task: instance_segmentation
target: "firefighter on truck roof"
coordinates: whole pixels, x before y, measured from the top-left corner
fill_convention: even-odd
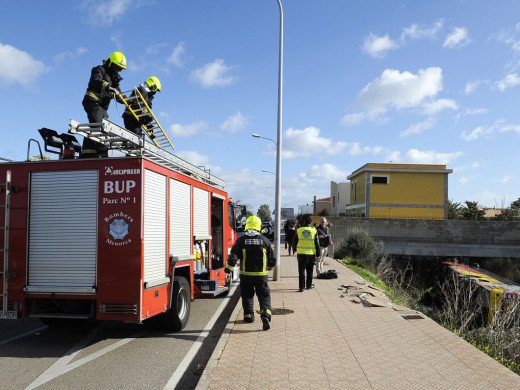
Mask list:
[[[141,135],[141,124],[146,125],[152,122],[153,118],[151,114],[144,111],[148,111],[143,106],[143,115],[138,121],[127,107],[122,115],[126,129],[138,135]],[[152,100],[154,99],[155,93],[161,91],[161,85],[160,81],[157,77],[153,76],[147,79],[144,83],[140,84],[137,88],[141,94],[144,100],[151,110],[152,107]],[[131,105],[132,110],[136,110],[138,107],[138,103]],[[130,97],[136,96],[136,91],[133,91]]]
[[[92,68],[91,75],[85,95],[82,104],[87,114],[89,123],[98,123],[102,122],[103,118],[108,118],[108,109],[112,98],[116,98],[116,94],[120,93],[119,84],[122,78],[118,73],[126,68],[126,59],[122,52],[112,52],[107,60],[103,60],[103,64]],[[81,158],[96,157],[108,157],[108,148],[102,144],[84,137]]]
[[[235,265],[240,261],[240,284],[243,310],[244,314],[244,321],[251,323],[254,321],[254,309],[253,311],[255,290],[259,302],[261,319],[263,324],[263,330],[270,330],[271,312],[271,305],[270,290],[268,284],[268,270],[270,270],[276,265],[276,259],[269,240],[261,234],[261,227],[262,223],[259,217],[255,216],[249,216],[246,221],[245,230],[245,234],[238,239],[233,246],[227,260],[225,271],[229,273],[233,271]]]

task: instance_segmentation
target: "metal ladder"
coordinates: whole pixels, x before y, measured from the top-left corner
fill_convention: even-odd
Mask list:
[[[173,152],[174,147],[170,140],[145,100],[137,87],[135,87],[132,93],[126,97],[119,93],[118,97],[125,105],[139,123],[144,131],[150,138],[156,146],[163,148],[170,148]],[[149,116],[153,119],[147,124],[142,123],[140,119]]]
[[[107,146],[111,149],[115,149],[120,151],[128,156],[140,157],[144,157],[154,162],[167,167],[175,171],[194,177],[199,180],[208,184],[224,187],[225,183],[223,180],[213,175],[203,167],[196,166],[178,157],[158,146],[153,144],[145,139],[144,136],[140,136],[104,118],[101,123],[86,123],[82,124],[76,121],[72,120],[69,126],[69,133],[74,134],[78,134],[103,144]]]
[[[0,250],[3,254],[3,269],[0,273],[2,277],[3,284],[2,299],[2,317],[6,317],[8,310],[8,264],[9,242],[9,228],[10,204],[11,182],[11,171],[7,169],[6,176],[6,181],[4,185],[4,183],[0,184],[1,187],[5,187],[5,204],[0,205],[5,211],[5,221],[4,226],[1,226],[0,229],[4,231],[4,241],[3,248]]]

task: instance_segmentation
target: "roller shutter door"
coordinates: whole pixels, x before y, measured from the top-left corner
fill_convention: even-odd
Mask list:
[[[194,205],[193,209],[194,217],[194,236],[199,237],[209,238],[210,234],[209,223],[210,208],[209,197],[209,192],[195,187],[193,190],[193,199]]]
[[[35,172],[31,173],[30,190],[29,224],[28,279],[28,291],[77,291],[77,288],[86,287],[92,288],[96,285],[98,198],[98,170],[83,170],[81,171]],[[57,289],[51,287],[63,287]]]
[[[154,285],[164,279],[167,273],[167,205],[167,177],[146,169],[145,174],[144,201],[144,282],[149,286]]]
[[[171,254],[180,258],[185,258],[192,254],[192,242],[191,219],[191,186],[178,180],[170,179],[170,242]]]

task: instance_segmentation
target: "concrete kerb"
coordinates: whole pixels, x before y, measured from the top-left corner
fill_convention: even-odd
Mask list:
[[[224,349],[233,328],[238,317],[239,313],[242,308],[241,304],[241,300],[239,299],[227,323],[226,327],[223,332],[201,376],[195,390],[204,390],[208,388],[211,378],[213,372],[216,367]],[[237,280],[233,293],[234,293],[238,287],[239,283]]]

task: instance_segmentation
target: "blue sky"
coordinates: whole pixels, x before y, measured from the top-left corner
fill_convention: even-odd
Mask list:
[[[477,201],[484,207],[503,207],[520,197],[520,177],[518,160],[520,140],[520,3],[516,0],[492,1],[282,0],[284,15],[284,42],[282,207],[296,207],[330,195],[330,181],[343,182],[350,173],[367,163],[412,163],[445,164],[454,171],[449,177],[449,198],[456,202]],[[254,212],[263,202],[274,208],[275,176],[267,171],[276,172],[274,142],[251,137],[253,132],[276,141],[277,117],[279,12],[277,0],[132,0],[36,1],[20,0],[3,4],[0,16],[0,106],[4,118],[0,157],[24,160],[29,138],[40,139],[37,130],[44,126],[65,133],[70,120],[87,121],[81,103],[91,70],[113,51],[122,51],[129,62],[120,87],[128,91],[153,74],[161,79],[163,90],[154,101],[154,111],[172,139],[177,155],[193,163],[209,167],[213,173],[226,181],[226,188],[234,200],[250,205]],[[112,102],[109,112],[110,119],[122,125],[122,107]]]

